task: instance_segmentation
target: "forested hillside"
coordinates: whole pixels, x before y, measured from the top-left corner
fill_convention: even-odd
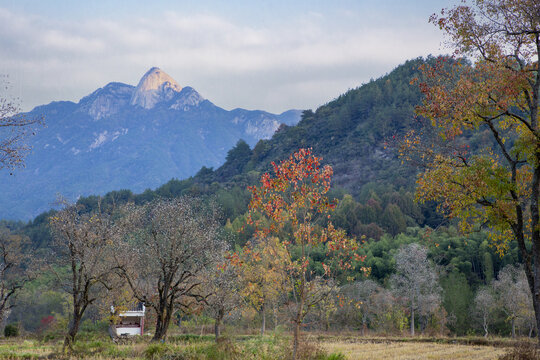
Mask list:
[[[413,109],[421,102],[420,90],[410,81],[419,75],[419,66],[434,59],[417,59],[408,61],[385,76],[349,91],[314,111],[306,110],[297,126],[281,126],[271,139],[259,141],[252,150],[242,139],[228,152],[225,164],[217,169],[203,167],[196,175],[184,180],[173,179],[154,190],[148,189],[138,195],[129,190],[113,191],[101,198],[94,196],[80,198],[77,202],[90,212],[99,206],[103,209],[115,207],[130,202],[141,205],[157,198],[173,198],[186,195],[215,199],[222,209],[222,224],[227,230],[232,247],[239,249],[251,238],[253,229],[246,225],[246,214],[250,197],[247,186],[258,183],[261,175],[270,169],[271,162],[279,162],[300,148],[312,148],[315,155],[323,157],[323,163],[331,165],[334,172],[330,196],[339,199],[339,203],[332,215],[333,223],[364,243],[358,253],[366,256],[365,263],[370,269],[370,278],[381,286],[389,286],[391,278],[396,271],[396,258],[401,247],[418,242],[427,249],[430,260],[438,266],[439,279],[443,294],[441,300],[447,314],[451,314],[453,320],[447,327],[460,334],[477,327],[470,315],[473,294],[479,286],[487,285],[506,264],[519,262],[516,249],[512,247],[504,258],[500,258],[489,244],[483,231],[467,237],[459,234],[454,227],[437,213],[433,204],[420,205],[414,201],[414,189],[417,169],[398,158],[395,149],[386,145],[418,125]],[[36,253],[47,253],[51,243],[48,221],[51,212],[40,215],[27,224],[7,222],[6,226],[29,237]],[[313,271],[322,271],[320,265],[324,260],[324,248],[312,252]],[[25,308],[21,307],[11,315],[31,328]],[[509,325],[500,320],[497,324],[498,331],[507,331]],[[28,302],[33,296],[37,286],[26,293]],[[32,310],[42,315],[46,304]],[[43,301],[56,301],[55,295],[49,293],[50,298],[44,297]]]

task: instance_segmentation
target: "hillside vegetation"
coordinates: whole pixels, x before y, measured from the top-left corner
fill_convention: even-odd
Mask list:
[[[215,200],[222,208],[221,222],[225,229],[232,249],[239,249],[249,241],[254,229],[245,224],[250,197],[247,186],[257,184],[262,174],[270,170],[272,161],[278,163],[300,148],[312,148],[314,153],[334,168],[331,196],[340,200],[332,215],[333,223],[364,243],[358,253],[366,256],[364,264],[371,269],[368,279],[351,270],[338,279],[343,292],[350,278],[360,283],[373,280],[375,290],[368,297],[376,295],[385,308],[356,308],[352,305],[338,308],[325,304],[308,319],[308,328],[333,328],[366,329],[388,333],[405,331],[410,324],[408,306],[399,305],[395,293],[388,292],[393,285],[393,276],[399,271],[396,260],[402,248],[418,242],[426,249],[431,271],[438,274],[438,302],[442,305],[432,312],[419,314],[416,327],[423,332],[464,334],[474,332],[483,334],[481,325],[472,314],[474,297],[478,289],[489,284],[506,265],[520,263],[516,248],[512,246],[502,259],[490,245],[486,234],[479,232],[466,237],[458,233],[451,222],[445,222],[433,204],[419,205],[414,201],[415,167],[402,162],[389,144],[409,129],[419,126],[414,111],[422,96],[410,79],[419,76],[418,67],[427,61],[421,58],[408,61],[385,76],[349,91],[314,111],[306,110],[297,126],[281,126],[271,139],[259,141],[253,148],[241,140],[228,152],[225,164],[216,169],[204,167],[194,176],[183,180],[173,179],[154,190],[148,189],[138,195],[129,190],[113,191],[100,198],[96,196],[82,197],[77,201],[88,213],[100,209],[111,209],[127,203],[142,205],[158,198],[174,198],[187,195]],[[41,276],[19,298],[20,306],[13,310],[9,321],[18,322],[28,331],[39,331],[35,319],[49,316],[52,311],[61,319],[70,303],[54,289],[54,280],[49,276]],[[48,223],[52,210],[26,224],[19,222],[4,222],[5,227],[29,237],[35,254],[49,254],[52,242]],[[509,334],[511,326],[503,310],[494,311],[490,327],[498,334]],[[320,274],[325,256],[325,248],[314,248],[311,254],[310,266],[314,273]],[[518,330],[522,334],[531,334],[524,316]],[[93,309],[93,320],[98,318],[99,309]],[[284,320],[275,318],[274,326]],[[254,317],[260,321],[260,313]]]

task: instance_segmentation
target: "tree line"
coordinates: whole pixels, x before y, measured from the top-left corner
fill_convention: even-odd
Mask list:
[[[484,237],[465,239],[456,233],[414,228],[393,237],[389,235],[361,242],[337,226],[342,216],[356,213],[350,209],[355,202],[346,196],[340,204],[328,197],[332,169],[307,149],[301,149],[263,175],[258,185],[250,187],[250,203],[242,231],[251,235],[245,243],[237,242],[230,221],[223,225],[222,214],[216,201],[187,196],[170,199],[156,199],[141,205],[130,202],[102,206],[100,201],[90,209],[82,203],[74,204],[64,203],[64,207],[50,215],[48,219],[53,241],[43,265],[22,257],[25,237],[4,231],[0,240],[16,255],[6,269],[0,293],[7,294],[4,318],[9,315],[11,306],[20,305],[20,311],[11,313],[16,318],[26,314],[24,299],[19,303],[15,297],[26,283],[35,285],[26,290],[35,294],[46,291],[45,302],[60,296],[66,306],[55,315],[66,319],[65,348],[71,348],[84,319],[116,319],[105,311],[113,303],[117,309],[126,308],[135,301],[145,304],[154,319],[153,340],[163,340],[175,318],[207,316],[213,319],[216,339],[220,336],[220,327],[224,320],[239,323],[248,319],[260,321],[260,332],[265,334],[267,313],[273,313],[273,325],[280,323],[294,330],[293,355],[298,347],[302,329],[356,329],[387,333],[403,331],[444,334],[451,330],[459,334],[475,328],[487,335],[490,331],[535,334],[532,299],[526,289],[522,269],[495,262]],[[46,332],[53,322],[50,309],[46,309],[38,332]],[[471,270],[473,257],[481,259],[480,271]],[[508,299],[521,293],[518,304]],[[477,249],[476,255],[464,246]]]

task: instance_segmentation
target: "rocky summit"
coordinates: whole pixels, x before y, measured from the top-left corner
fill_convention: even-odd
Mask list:
[[[157,103],[170,100],[178,93],[182,90],[182,89],[174,79],[157,67],[153,67],[142,77],[132,96],[130,103],[133,105],[137,105],[147,109],[152,109]]]

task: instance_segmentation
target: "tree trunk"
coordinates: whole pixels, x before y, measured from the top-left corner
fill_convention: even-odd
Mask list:
[[[367,316],[364,311],[364,313],[362,315],[362,326],[361,335],[364,336],[367,328]]]
[[[415,319],[414,306],[414,302],[411,307],[411,315],[410,328],[410,332],[411,336],[414,336],[415,334]]]
[[[298,305],[298,307],[295,321],[293,345],[293,349],[292,360],[296,360],[297,359],[297,355],[299,344],[300,333],[300,329],[303,317],[302,318],[303,313],[304,299],[304,286],[305,282],[302,282],[301,287],[300,298],[300,302]]]
[[[77,306],[74,310],[73,315],[73,319],[70,325],[64,341],[63,350],[64,351],[67,349],[71,350],[77,334],[79,329],[82,316],[82,313],[80,312],[78,307]]]
[[[293,349],[292,360],[297,360],[297,354],[299,345],[300,329],[303,318],[303,310],[305,299],[305,283],[306,285],[305,271],[300,284],[299,295],[299,300],[297,312],[295,320],[294,319],[295,325],[294,330]]]
[[[327,312],[325,314],[325,330],[328,332],[330,328],[330,314],[331,313]]]
[[[156,326],[154,335],[152,339],[152,341],[160,341],[163,335],[163,324],[164,320],[163,315],[164,315],[161,311],[157,313]]]
[[[293,349],[292,360],[296,360],[297,358],[297,353],[299,345],[300,325],[299,321],[295,323],[293,338]]]
[[[215,338],[215,342],[217,343],[220,336],[220,328],[221,320],[222,320],[220,316],[219,316],[215,319],[214,330]]]
[[[530,288],[532,295],[533,305],[535,312],[535,317],[537,329],[540,329],[540,237],[537,230],[532,230],[532,262],[529,256],[529,261],[525,261],[525,269]],[[538,199],[536,196],[536,201],[531,206],[531,211],[532,225],[533,229],[537,229],[539,225],[538,222]],[[526,260],[528,254],[525,248],[524,242],[523,240],[519,242],[521,252]],[[537,331],[537,338],[538,346],[540,346],[540,331]],[[538,185],[538,180],[534,178],[533,183],[533,187]],[[533,190],[533,199],[535,199],[534,193],[538,194],[538,190]],[[535,171],[535,178],[537,174]]]
[[[217,315],[215,319],[214,330],[216,344],[218,341],[218,339],[220,335],[220,325],[223,319],[225,314],[225,311],[222,307],[220,310],[219,308]]]
[[[153,342],[160,341],[165,339],[170,322],[172,309],[172,304],[166,304],[165,299],[160,302],[159,308],[157,309],[157,313],[156,326],[155,333],[152,339]]]
[[[536,322],[537,330],[538,328],[537,335],[538,344],[540,347],[540,291],[539,286],[534,287],[536,291],[537,292],[533,293],[533,303],[535,311]],[[538,281],[539,280],[535,279],[535,285],[537,285]],[[540,269],[538,269],[538,274],[540,274]],[[540,264],[537,266],[540,267]]]
[[[512,339],[515,339],[515,318],[512,318],[511,322],[512,334]]]
[[[486,315],[484,315],[483,322],[483,327],[485,332],[484,337],[485,338],[489,337],[488,336],[488,324]]]
[[[364,321],[362,325],[361,335],[364,336],[365,336],[365,332],[367,327],[367,325]]]
[[[533,231],[532,251],[532,255],[527,252],[524,241],[522,236],[517,237],[520,251],[524,259],[529,260],[524,262],[527,278],[532,295],[533,305],[535,313],[536,328],[540,330],[540,237],[537,231]],[[539,224],[534,215],[538,216],[538,207],[531,206],[531,216],[533,220],[532,223],[533,229],[538,228]],[[538,346],[540,346],[540,331],[537,331],[537,338]],[[534,185],[538,186],[538,182],[533,182]]]
[[[161,316],[158,316],[158,319],[156,325],[155,333],[152,339],[153,342],[156,342],[161,340],[165,337],[166,333],[165,327],[164,325],[164,321]]]
[[[540,347],[540,227],[540,215],[539,210],[540,188],[540,152],[538,149],[538,140],[536,143],[536,165],[533,173],[530,211],[531,213],[532,245],[532,251],[533,265],[534,269],[532,273],[532,295],[538,332],[537,334],[538,344]],[[537,62],[535,85],[532,92],[533,98],[531,109],[531,126],[535,131],[539,131],[538,122],[538,108],[540,88],[540,73],[538,64]],[[538,52],[540,45],[540,40],[537,34],[535,39],[537,52],[536,56],[539,56]]]
[[[277,306],[275,303],[273,306],[273,312],[274,328],[274,333],[277,327],[278,322],[277,317]]]
[[[266,307],[264,302],[263,301],[261,308],[262,323],[261,326],[261,336],[264,336],[266,324],[266,314],[265,307]]]

